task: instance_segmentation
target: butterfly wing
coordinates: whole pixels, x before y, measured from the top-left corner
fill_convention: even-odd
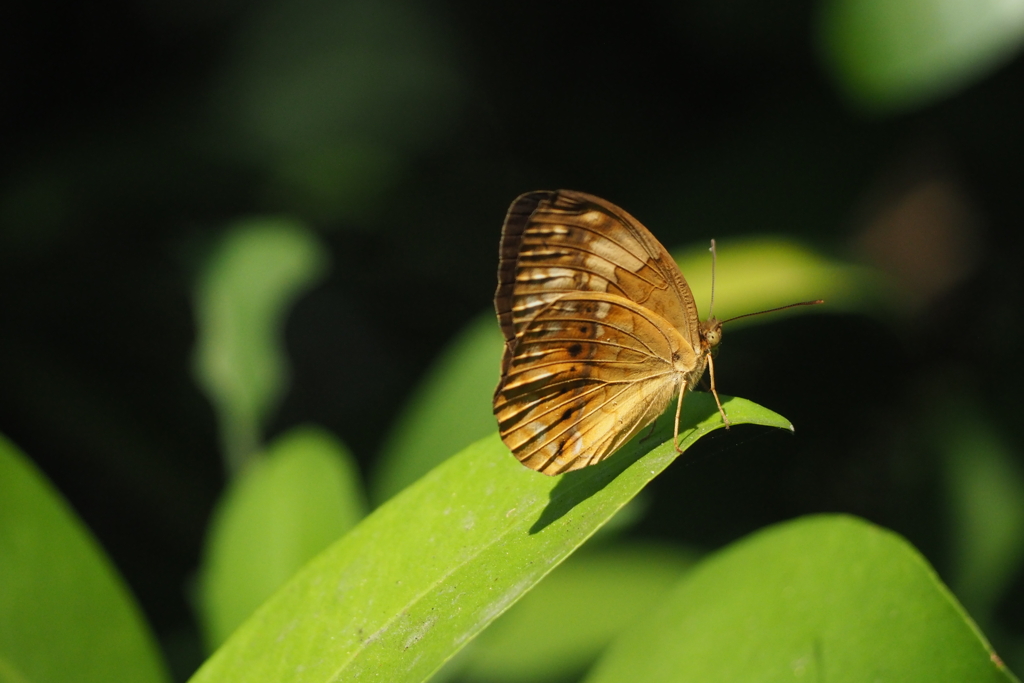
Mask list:
[[[502,438],[522,463],[550,475],[590,465],[608,456],[662,412],[684,378],[692,382],[703,370],[704,359],[693,352],[700,348],[698,314],[688,286],[667,251],[639,222],[619,207],[587,194],[563,190],[526,193],[512,203],[503,226],[495,307],[506,340],[501,378],[493,400]]]
[[[692,348],[671,324],[644,307],[618,295],[594,292],[569,292],[546,304],[520,329],[513,346],[506,349],[506,369],[493,401],[502,439],[523,465],[550,475],[585,467],[607,457],[662,413],[678,389],[683,369],[693,369],[698,362]]]
[[[690,290],[672,258],[654,236],[627,212],[605,200],[579,192],[561,190],[530,192],[512,202],[503,226],[495,306],[506,342],[514,343],[518,333],[541,307],[564,293],[580,291],[604,292],[621,296],[652,311],[669,322],[695,348],[700,348],[698,313]]]

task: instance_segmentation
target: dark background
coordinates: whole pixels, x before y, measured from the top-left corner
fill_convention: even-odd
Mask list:
[[[946,575],[952,551],[941,453],[945,410],[974,415],[1014,453],[1020,453],[1021,252],[1024,61],[1015,58],[946,98],[912,110],[870,114],[840,94],[815,48],[816,5],[810,2],[626,3],[584,5],[564,2],[241,3],[14,3],[0,11],[0,141],[0,429],[34,459],[80,514],[126,578],[180,672],[196,664],[195,625],[186,594],[210,510],[224,482],[214,412],[192,378],[192,287],[205,253],[230,220],[249,215],[288,214],[308,222],[329,246],[332,274],[293,308],[285,331],[293,382],[268,434],[308,421],[322,423],[349,444],[366,472],[404,399],[446,341],[492,301],[499,230],[509,201],[523,191],[563,187],[589,191],[624,206],[670,246],[759,233],[792,236],[832,256],[870,264],[888,274],[893,301],[861,314],[821,313],[761,323],[729,336],[716,365],[718,386],[784,413],[799,427],[795,437],[748,428],[715,433],[653,484],[652,509],[634,533],[714,548],[774,521],[823,510],[855,513],[906,535]],[[1023,574],[1014,580],[993,619],[1008,643],[1024,632]]]

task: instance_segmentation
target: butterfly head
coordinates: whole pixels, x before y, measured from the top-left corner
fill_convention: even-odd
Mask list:
[[[702,344],[705,351],[715,348],[721,342],[722,334],[722,321],[712,317],[701,323],[700,329]]]

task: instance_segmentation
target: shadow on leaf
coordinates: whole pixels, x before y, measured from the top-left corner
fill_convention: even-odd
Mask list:
[[[559,480],[550,493],[548,503],[537,520],[529,530],[529,534],[536,534],[561,518],[576,506],[600,491],[619,475],[638,460],[652,451],[663,446],[671,447],[675,405],[674,401],[657,420],[655,429],[648,437],[645,432],[635,437],[611,457],[595,465],[560,475]],[[703,393],[692,393],[685,397],[684,408],[680,426],[680,440],[700,423],[717,414],[717,408],[711,395]],[[728,405],[729,397],[722,397],[724,404]]]

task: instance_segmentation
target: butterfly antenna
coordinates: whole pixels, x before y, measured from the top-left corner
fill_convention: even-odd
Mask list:
[[[721,321],[723,324],[743,318],[779,311],[800,306],[816,305],[826,303],[820,299],[818,300],[800,302],[752,313],[745,314]]]
[[[717,257],[716,246],[715,240],[711,238],[711,245],[709,250],[712,256],[711,287],[711,293],[708,317],[709,320],[713,318],[713,312],[715,289],[715,273]]]

